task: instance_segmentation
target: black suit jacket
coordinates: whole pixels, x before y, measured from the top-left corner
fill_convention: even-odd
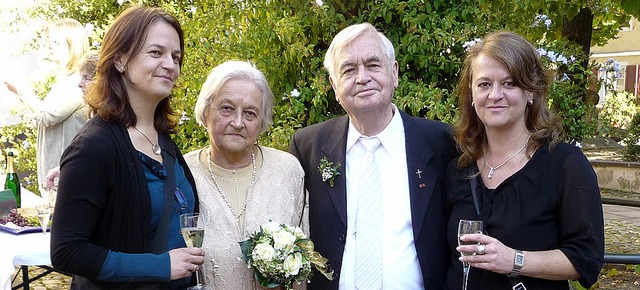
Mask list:
[[[328,259],[335,272],[334,281],[329,281],[316,271],[307,288],[311,289],[337,289],[346,237],[347,223],[346,178],[345,173],[346,143],[348,127],[348,116],[344,115],[297,131],[294,135],[289,151],[298,158],[305,172],[305,187],[309,193],[309,208],[310,236],[318,252]],[[410,116],[398,110],[402,117],[405,133],[408,179],[410,191],[411,215],[415,245],[424,281],[425,289],[431,290],[442,289],[449,262],[449,256],[446,238],[446,223],[443,193],[443,180],[448,162],[457,155],[455,144],[451,136],[450,126],[443,123]],[[334,187],[330,187],[329,182],[324,182],[318,169],[319,161],[325,156],[329,162],[341,163],[340,174],[335,179]],[[421,178],[416,174],[419,169]]]

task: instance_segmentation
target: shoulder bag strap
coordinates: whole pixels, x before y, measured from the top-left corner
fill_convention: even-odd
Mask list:
[[[480,210],[479,203],[476,191],[477,187],[477,183],[476,176],[473,176],[470,180],[470,184],[473,200],[476,211],[478,217],[480,217]]]

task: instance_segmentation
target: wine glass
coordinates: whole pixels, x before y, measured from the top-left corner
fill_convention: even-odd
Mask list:
[[[37,204],[35,208],[36,208],[37,216],[38,217],[43,234],[46,234],[47,229],[50,216],[50,211],[49,202],[45,200],[44,202]]]
[[[41,196],[43,200],[35,206],[37,216],[39,220],[41,228],[42,228],[43,234],[46,234],[47,229],[49,220],[51,213],[51,196],[56,191],[53,189],[49,189],[46,183],[42,181],[40,188]]]
[[[203,242],[204,234],[205,216],[197,213],[188,213],[180,215],[180,224],[181,232],[187,246],[188,247],[201,247]],[[196,277],[197,285],[187,288],[189,290],[212,290],[212,288],[205,285],[201,283],[200,279],[202,268],[203,267],[199,267],[195,273]]]
[[[472,242],[461,241],[460,237],[467,234],[481,234],[483,231],[483,221],[467,220],[460,220],[458,230],[458,245],[468,245],[476,243]],[[463,262],[463,290],[467,290],[467,284],[470,267],[469,263]],[[471,255],[475,255],[475,252],[461,252],[461,255],[466,256]]]

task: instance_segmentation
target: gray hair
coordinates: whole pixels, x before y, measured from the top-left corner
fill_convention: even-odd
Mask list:
[[[205,113],[213,101],[218,95],[220,89],[228,80],[245,80],[253,82],[262,94],[262,123],[260,133],[264,133],[272,123],[273,107],[273,94],[269,86],[264,74],[251,63],[246,61],[239,61],[227,61],[219,65],[212,69],[202,87],[194,108],[196,119],[199,125],[206,127],[205,118]]]
[[[332,41],[325,55],[324,62],[323,64],[325,68],[329,73],[331,77],[335,77],[335,60],[341,51],[354,40],[365,33],[374,33],[379,36],[380,42],[384,48],[389,62],[391,63],[395,62],[395,54],[394,47],[390,40],[382,33],[376,30],[376,28],[369,23],[364,23],[356,24],[346,27],[337,34]]]

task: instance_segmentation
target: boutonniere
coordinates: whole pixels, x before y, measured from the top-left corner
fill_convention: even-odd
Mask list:
[[[321,174],[323,183],[324,182],[329,181],[329,183],[330,187],[334,187],[334,180],[336,176],[341,175],[338,171],[341,165],[338,163],[334,164],[333,162],[328,161],[326,157],[323,157],[320,161],[320,163],[318,169]]]

